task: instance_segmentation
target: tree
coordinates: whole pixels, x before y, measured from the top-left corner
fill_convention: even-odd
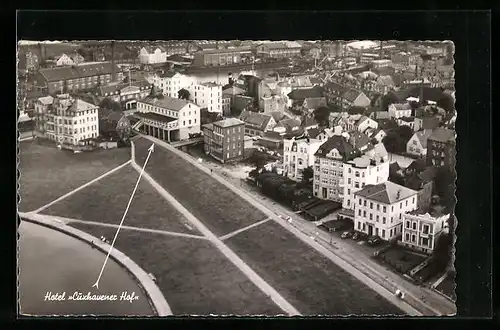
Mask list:
[[[121,105],[117,102],[116,102],[109,98],[106,98],[102,100],[99,106],[101,107],[99,108],[108,109],[114,111],[121,111],[122,109]]]
[[[312,167],[310,166],[302,170],[302,181],[305,183],[310,183],[314,176],[314,171]]]
[[[452,169],[445,166],[440,166],[437,170],[434,182],[434,194],[440,196],[440,202],[443,206],[447,207],[449,211],[453,211],[456,201],[455,196],[456,182],[456,172]]]
[[[387,131],[387,135],[383,139],[382,141],[387,151],[393,153],[402,153],[406,152],[406,145],[413,135],[413,132],[411,128],[403,125]]]
[[[437,271],[441,271],[445,269],[450,263],[452,259],[453,245],[453,234],[441,234],[437,239],[435,248],[433,252],[434,265],[435,265]]]
[[[331,111],[328,107],[322,106],[318,108],[313,112],[313,113],[315,121],[321,126],[329,126],[329,116]]]
[[[265,164],[266,166],[267,160],[267,155],[259,152],[255,152],[249,157],[248,161],[257,169],[260,169],[264,167]]]
[[[382,110],[386,111],[387,109],[388,111],[388,106],[399,101],[399,100],[396,94],[395,95],[392,91],[387,94],[383,96],[381,101],[382,105]]]
[[[441,97],[437,102],[437,106],[441,107],[442,108],[448,113],[453,113],[455,109],[455,101],[451,95],[444,93],[443,92]]]
[[[180,99],[189,100],[190,96],[190,92],[187,90],[183,88],[178,91],[178,98]]]
[[[360,114],[364,114],[364,113],[366,109],[363,107],[357,106],[353,106],[347,110],[348,114],[353,115]]]

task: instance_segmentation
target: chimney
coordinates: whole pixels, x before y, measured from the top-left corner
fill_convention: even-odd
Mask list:
[[[111,41],[111,57],[112,75],[112,82],[115,82],[116,80],[115,60],[115,42],[113,41]]]

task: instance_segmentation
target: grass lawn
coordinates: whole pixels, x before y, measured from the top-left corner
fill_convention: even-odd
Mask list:
[[[35,141],[27,141],[19,143],[19,167],[20,175],[19,182],[20,188],[19,193],[21,198],[18,209],[22,212],[32,211],[54,200],[118,166],[124,163],[130,159],[130,150],[125,148],[106,150],[98,150],[91,152],[84,152],[76,154],[66,150],[60,150],[56,148],[39,144]]]
[[[171,194],[196,217],[204,223],[215,235],[224,235],[267,218],[263,213],[255,208],[223,185],[175,154],[157,145],[154,153],[149,159],[146,170],[159,184]],[[134,141],[136,148],[136,162],[142,166],[151,144],[149,140],[141,138]]]
[[[423,262],[427,258],[422,256],[409,252],[400,247],[392,247],[379,254],[378,258],[399,272],[403,274],[407,274],[414,268]]]
[[[453,300],[456,301],[455,282],[453,277],[449,276],[448,276],[436,287],[436,291],[437,290],[449,297]]]
[[[226,244],[230,247],[258,273],[304,315],[322,314],[335,315],[382,315],[395,314],[402,315],[403,312],[331,261],[314,250],[279,225],[273,222],[268,222],[237,235],[227,240]]]
[[[139,174],[132,166],[129,165],[53,205],[40,213],[90,221],[119,224],[138,178]],[[189,224],[188,220],[169,203],[147,182],[141,179],[123,225],[195,234],[200,234],[193,226],[188,227],[183,224]]]
[[[197,315],[218,314],[232,314],[243,315],[248,314],[275,315],[283,312],[250,281],[208,241],[185,238],[171,237],[123,229],[120,233],[115,244],[116,248],[127,255],[146,271],[155,274],[158,286],[164,295],[174,314],[193,314]],[[71,225],[98,237],[103,235],[111,239],[116,231],[112,228],[106,228],[79,223]]]

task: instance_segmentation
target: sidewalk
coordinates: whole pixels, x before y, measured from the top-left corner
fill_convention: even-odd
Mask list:
[[[370,278],[378,284],[390,292],[394,292],[399,289],[405,292],[405,301],[426,316],[443,315],[452,315],[456,314],[456,308],[455,304],[432,290],[410,283],[398,274],[394,273],[370,258],[358,248],[350,245],[345,241],[335,236],[331,237],[331,235],[317,228],[314,223],[307,221],[296,214],[291,210],[264,196],[241,180],[233,177],[219,166],[204,162],[198,165],[212,170],[214,174],[220,175],[225,179],[223,184],[230,185],[235,189],[243,191],[258,203],[271,210],[278,215],[282,215],[291,217],[293,227],[310,237],[315,237],[315,240],[331,252]],[[185,153],[187,157],[192,157]]]

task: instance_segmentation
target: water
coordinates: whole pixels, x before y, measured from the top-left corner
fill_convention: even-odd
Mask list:
[[[95,282],[100,271],[105,257],[104,253],[77,239],[46,227],[23,221],[19,228],[19,253],[18,257],[19,273],[19,313],[33,315],[102,315],[125,316],[138,315],[143,316],[155,314],[146,297],[132,276],[110,257],[104,270],[98,289],[91,287]],[[68,296],[73,295],[76,291],[86,294],[117,295],[118,301],[85,301],[69,300]],[[55,293],[66,292],[65,301],[46,301],[45,297],[48,292]],[[124,291],[130,293],[134,292],[138,299],[131,302],[119,299]]]

